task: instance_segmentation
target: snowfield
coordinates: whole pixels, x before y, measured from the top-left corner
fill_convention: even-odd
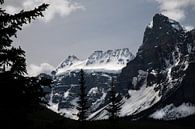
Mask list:
[[[68,72],[74,71],[78,71],[82,69],[88,72],[100,72],[102,71],[110,73],[120,73],[122,69],[123,68],[127,65],[125,64],[119,64],[111,62],[110,63],[102,64],[98,64],[86,65],[87,60],[83,60],[85,61],[79,61],[68,67],[61,68],[60,67],[57,71],[56,75],[62,75]]]
[[[75,55],[69,56],[63,61],[59,64],[56,70],[56,75],[62,75],[65,73],[82,69],[86,71],[92,72],[96,71],[99,72],[104,71],[118,73],[125,67],[127,63],[135,58],[133,54],[130,52],[128,48],[124,48],[122,49],[108,50],[104,52],[102,51],[94,51],[88,58],[84,60],[79,60]]]
[[[158,102],[161,98],[159,95],[159,91],[155,91],[155,89],[154,91],[155,85],[154,85],[150,87],[143,86],[140,90],[129,90],[129,95],[132,96],[128,99],[124,98],[125,103],[124,104],[122,107],[120,116],[126,116],[135,114],[144,110],[150,107],[154,104]]]
[[[178,106],[177,107],[172,104],[168,105],[163,108],[159,110],[158,110],[151,115],[149,116],[152,118],[156,119],[169,120],[173,120],[186,117],[191,115],[194,114],[195,114],[195,105],[194,105],[190,103],[183,103],[182,105]]]

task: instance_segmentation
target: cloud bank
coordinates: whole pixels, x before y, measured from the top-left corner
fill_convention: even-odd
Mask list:
[[[46,22],[48,22],[55,18],[56,14],[57,15],[62,17],[70,15],[73,12],[79,10],[83,10],[84,8],[83,6],[76,2],[75,2],[68,0],[22,0],[16,4],[17,3],[13,1],[15,0],[10,0],[5,7],[5,8],[7,12],[12,14],[18,12],[22,9],[27,10],[33,9],[33,8],[38,6],[42,4],[42,3],[46,3],[50,4],[50,5],[46,11],[44,13],[44,18],[39,18]]]
[[[185,19],[187,14],[186,13],[188,12],[186,12],[188,8],[192,8],[195,9],[195,0],[153,0],[151,1],[155,1],[159,3],[159,8],[161,13],[175,20],[180,21],[184,20]]]
[[[39,66],[32,64],[30,64],[27,68],[28,76],[30,76],[30,77],[39,75],[41,73],[45,73],[50,75],[53,70],[56,70],[54,69],[56,68],[51,65],[47,63],[41,63],[43,64],[39,64],[41,65]]]

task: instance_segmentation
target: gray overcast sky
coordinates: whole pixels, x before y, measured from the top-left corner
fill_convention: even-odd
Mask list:
[[[104,50],[128,47],[135,55],[139,46],[141,45],[145,28],[149,23],[151,21],[154,14],[161,12],[178,20],[181,21],[182,25],[186,25],[195,26],[195,16],[194,18],[195,10],[195,0],[74,0],[70,1],[64,0],[53,0],[54,5],[55,1],[59,2],[65,1],[68,6],[64,7],[66,10],[61,9],[57,10],[58,7],[61,8],[62,3],[56,4],[52,11],[48,12],[53,15],[48,14],[46,21],[37,19],[30,25],[25,27],[22,31],[18,33],[18,37],[15,41],[15,45],[19,45],[26,51],[27,61],[28,65],[33,64],[38,65],[45,62],[55,66],[59,64],[63,59],[69,55],[73,54],[82,59],[86,58],[95,50]],[[19,1],[11,0],[7,0],[6,7],[11,12],[15,11],[19,8],[27,8],[28,6],[40,4],[38,2],[33,4],[34,1],[52,1],[52,0],[17,0]]]

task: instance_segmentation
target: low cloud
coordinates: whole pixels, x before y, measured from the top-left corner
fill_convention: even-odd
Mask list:
[[[180,21],[184,20],[186,17],[186,13],[188,12],[186,12],[188,8],[192,8],[195,9],[195,0],[153,0],[151,1],[155,1],[159,3],[159,8],[161,13],[175,20]]]
[[[8,5],[4,8],[6,8],[6,12],[11,13],[9,14],[13,14],[19,11],[20,9],[16,7],[9,5]]]
[[[190,26],[184,26],[185,30],[190,31],[193,29],[194,29],[194,27],[189,25]]]
[[[11,14],[19,12],[21,9],[28,10],[33,9],[33,8],[38,6],[42,4],[42,3],[46,3],[50,4],[50,5],[46,11],[44,13],[44,18],[39,18],[42,20],[46,22],[48,22],[55,18],[56,14],[57,15],[62,17],[70,15],[73,12],[79,10],[83,10],[84,8],[81,4],[68,0],[22,0],[19,2],[14,2],[14,0],[9,0],[7,4],[5,6],[6,11]]]
[[[55,70],[55,69],[56,68],[51,65],[47,63],[43,63],[41,64],[38,66],[39,65],[30,64],[27,68],[28,76],[30,76],[30,77],[39,75],[41,73],[51,74],[52,71]]]

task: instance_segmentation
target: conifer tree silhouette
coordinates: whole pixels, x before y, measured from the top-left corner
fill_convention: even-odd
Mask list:
[[[18,13],[14,14],[9,14],[5,12],[7,11],[0,8],[0,87],[2,92],[0,94],[0,99],[1,103],[0,108],[4,108],[5,109],[11,106],[25,106],[31,103],[32,104],[38,103],[42,101],[42,98],[43,94],[41,86],[43,86],[44,85],[40,79],[41,78],[35,78],[25,77],[26,72],[27,74],[26,68],[25,51],[21,49],[21,47],[16,48],[12,44],[13,40],[13,37],[17,38],[17,34],[16,36],[17,31],[22,30],[22,26],[25,24],[29,24],[32,20],[34,20],[38,17],[43,17],[43,11],[45,11],[49,5],[47,4],[42,4],[33,10],[27,11],[22,10]],[[4,0],[0,0],[0,5],[4,4]],[[48,82],[52,82],[49,79]]]
[[[22,29],[22,26],[29,23],[34,19],[40,16],[44,16],[42,12],[48,7],[48,4],[43,4],[33,10],[29,11],[25,11],[23,10],[16,14],[11,15],[11,14],[6,13],[6,11],[1,8],[0,9],[0,73],[4,72],[11,72],[9,73],[21,76],[19,75],[24,75],[26,72],[25,53],[20,47],[18,48],[13,47],[12,44],[13,40],[11,38],[15,36],[16,37],[17,37],[16,34],[17,31]],[[5,0],[1,0],[0,3],[3,4]]]
[[[109,94],[109,102],[110,102],[107,108],[107,110],[109,113],[109,119],[112,121],[116,121],[117,118],[119,118],[119,114],[121,109],[122,104],[123,104],[120,97],[118,95],[117,97],[115,86],[114,82],[115,83],[114,79],[112,77],[110,88],[110,90],[108,94]]]
[[[87,116],[87,111],[89,107],[88,106],[87,101],[87,97],[85,83],[84,76],[84,72],[81,68],[80,75],[80,83],[79,81],[80,87],[80,91],[78,103],[77,110],[79,111],[77,115],[79,119],[80,122],[84,122],[86,120]]]

